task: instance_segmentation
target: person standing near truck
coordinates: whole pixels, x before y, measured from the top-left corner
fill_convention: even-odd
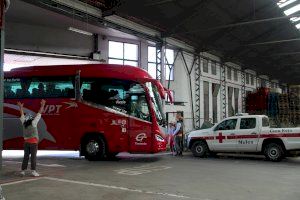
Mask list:
[[[32,176],[38,177],[39,175],[36,171],[36,158],[38,147],[39,138],[38,133],[37,125],[41,117],[42,112],[43,112],[46,101],[45,100],[41,100],[41,105],[39,110],[37,114],[34,118],[29,114],[24,115],[24,111],[23,108],[24,104],[18,101],[18,105],[20,109],[20,116],[21,114],[20,120],[22,123],[23,127],[24,147],[24,156],[22,164],[22,166],[20,174],[23,176],[25,175],[25,171],[27,168],[29,159],[29,155],[31,155],[31,172]]]
[[[175,124],[174,122],[170,122],[168,128],[168,139],[171,153],[173,154],[174,152],[174,148],[175,150],[174,145],[174,134],[173,136],[175,128]]]
[[[174,132],[175,148],[176,153],[175,155],[177,156],[182,155],[183,147],[183,118],[180,112],[179,111],[176,115],[176,128]]]

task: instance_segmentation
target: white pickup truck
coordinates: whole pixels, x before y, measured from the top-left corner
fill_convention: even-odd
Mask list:
[[[242,116],[236,116],[227,118],[210,128],[209,129],[197,130],[190,132],[187,138],[187,143],[188,147],[196,157],[204,157],[209,154],[215,154],[221,152],[225,152],[236,153],[240,152],[259,153],[264,154],[267,159],[273,161],[279,161],[281,160],[290,153],[300,151],[300,127],[296,128],[269,128],[269,120],[267,116],[263,115],[244,115]]]

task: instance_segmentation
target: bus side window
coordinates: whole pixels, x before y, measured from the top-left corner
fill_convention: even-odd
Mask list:
[[[55,79],[47,78],[35,79],[31,82],[29,90],[30,93],[31,91],[31,97],[34,98],[74,98],[75,96],[74,87],[71,80],[68,80],[68,76],[67,78]]]
[[[16,98],[16,94],[18,89],[21,89],[21,86],[20,79],[10,78],[5,78],[4,83],[4,98],[10,99],[15,98]]]
[[[5,84],[4,91],[4,98],[15,98],[15,93],[12,89],[12,86],[9,84]]]

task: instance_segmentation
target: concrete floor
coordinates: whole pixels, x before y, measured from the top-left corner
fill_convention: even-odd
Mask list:
[[[151,155],[137,155],[121,154],[119,161],[110,161],[90,162],[80,158],[73,153],[47,155],[40,154],[38,169],[42,176],[38,178],[33,178],[29,176],[21,177],[17,175],[21,160],[21,156],[6,156],[1,176],[1,183],[6,200],[19,200],[23,199],[38,200],[82,200],[97,200],[101,199],[116,200],[152,200],[187,199],[212,200],[300,200],[300,158],[290,158],[278,163],[266,162],[263,157],[258,156],[254,158],[241,155],[237,156],[223,155],[219,158],[212,158],[200,159],[192,157],[191,153],[187,153],[182,157],[173,157],[169,154]]]

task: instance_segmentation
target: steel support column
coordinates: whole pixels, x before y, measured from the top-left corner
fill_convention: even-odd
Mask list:
[[[162,49],[161,45],[157,45],[156,48],[156,78],[157,80],[161,80],[161,47]]]
[[[226,67],[223,62],[222,62],[220,66],[220,77],[221,93],[221,110],[222,114],[221,119],[223,119],[227,117],[227,109],[226,111],[227,104],[226,99],[227,101],[226,88]]]
[[[245,86],[246,82],[245,78],[246,80],[246,75],[244,71],[241,71],[241,81],[242,85],[241,89],[242,103],[242,112],[245,113],[246,109],[246,84]]]
[[[191,107],[193,124],[193,128],[195,128],[195,120],[194,109],[193,92],[192,86],[191,73],[195,65],[197,57],[194,55],[193,54],[194,59],[193,57],[193,62],[190,69],[189,68],[186,61],[185,57],[182,51],[181,50],[181,55],[184,62],[184,65],[186,69],[188,77],[189,82],[190,96]]]
[[[161,43],[156,45],[156,79],[160,81],[164,88],[165,87],[166,89],[166,78],[165,59],[166,61],[165,54],[165,44],[163,43]],[[163,106],[162,104],[163,112],[165,109],[165,101],[163,101]]]
[[[200,90],[201,72],[201,67],[200,58],[198,55],[195,65],[195,99],[195,127],[196,129],[200,129],[201,125],[201,115],[200,111],[201,101],[200,96],[201,98]]]
[[[4,38],[5,34],[4,30],[5,20],[5,11],[8,9],[10,1],[8,0],[0,0],[0,44],[0,169],[2,169],[2,160],[3,140],[3,101],[4,85],[3,87],[4,80],[3,82],[4,77],[3,73],[4,59],[4,42],[5,42]]]

